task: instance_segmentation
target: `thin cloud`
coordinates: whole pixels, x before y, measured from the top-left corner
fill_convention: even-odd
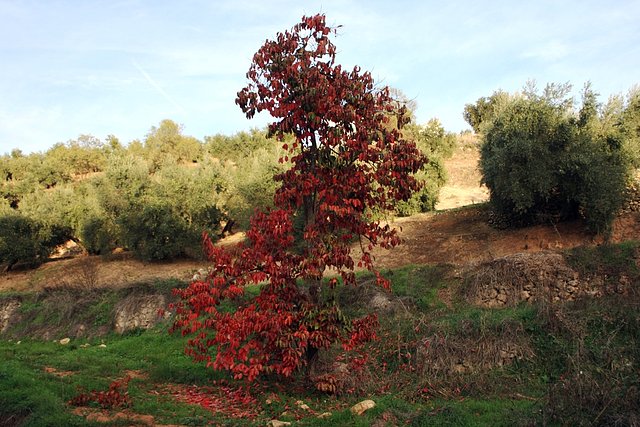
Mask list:
[[[338,50],[338,62],[348,70],[357,64],[365,71],[370,71],[378,83],[394,86],[418,102],[417,119],[421,123],[434,116],[439,118],[446,129],[455,131],[467,128],[462,116],[463,105],[500,88],[515,92],[531,77],[541,83],[571,81],[577,86],[589,79],[604,98],[613,93],[624,92],[637,81],[640,64],[640,34],[636,20],[640,13],[640,0],[622,0],[615,3],[542,0],[527,2],[457,0],[452,2],[310,0],[306,2],[242,0],[167,2],[115,0],[105,4],[59,0],[54,8],[45,2],[0,1],[0,16],[6,17],[0,29],[0,110],[25,117],[0,115],[0,147],[29,145],[43,148],[81,133],[114,134],[124,141],[139,137],[153,124],[167,117],[184,124],[187,130],[199,136],[220,132],[227,133],[262,125],[266,120],[247,120],[234,103],[236,91],[246,84],[245,74],[257,49],[268,39],[293,26],[303,14],[326,13],[329,25],[342,25],[335,40]],[[58,108],[65,120],[47,120],[46,112]],[[149,102],[150,91],[161,102]]]
[[[140,72],[148,83],[160,94],[168,101],[177,108],[180,112],[184,112],[186,110],[170,96],[134,59],[132,59],[132,63],[136,69]]]

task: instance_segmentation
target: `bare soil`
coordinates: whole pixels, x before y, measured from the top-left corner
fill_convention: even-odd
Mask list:
[[[603,243],[605,238],[587,233],[582,222],[577,221],[545,226],[541,225],[514,230],[498,230],[491,227],[487,221],[489,213],[486,205],[479,204],[489,199],[487,188],[480,185],[480,174],[477,167],[479,155],[476,144],[464,144],[445,164],[449,177],[448,184],[442,189],[440,202],[437,206],[438,211],[394,220],[391,225],[398,228],[402,242],[399,246],[389,251],[381,249],[374,250],[376,265],[380,268],[393,268],[409,264],[449,263],[459,265],[482,262],[511,254],[563,249],[584,245],[594,245]],[[175,278],[181,280],[189,280],[197,270],[207,266],[207,261],[180,260],[167,263],[147,263],[136,260],[127,254],[119,254],[107,259],[83,256],[48,262],[36,269],[11,272],[0,275],[0,291],[36,291],[48,287],[66,286],[119,287],[161,279]],[[615,221],[610,241],[615,242],[640,238],[640,213],[634,212],[621,215]],[[238,234],[224,240],[221,244],[232,244],[242,239],[242,235]],[[95,267],[87,268],[87,258],[96,258],[90,261]]]
[[[206,263],[202,261],[184,260],[179,260],[168,263],[148,263],[137,260],[129,256],[104,259],[97,257],[79,256],[74,258],[55,260],[46,263],[34,270],[25,270],[8,272],[0,276],[0,291],[39,291],[45,288],[66,287],[75,287],[84,288],[95,287],[99,288],[104,287],[120,288],[136,283],[147,283],[159,279],[175,278],[181,280],[189,280],[198,268],[206,267]],[[87,257],[97,260],[97,267],[94,278],[87,278],[82,271],[82,266]]]
[[[453,156],[444,162],[448,177],[446,185],[440,190],[440,199],[436,206],[436,210],[444,210],[469,205],[486,202],[489,198],[489,192],[485,185],[481,185],[481,174],[478,168],[479,153],[477,143],[473,142],[464,145],[456,150]]]
[[[459,265],[482,262],[517,253],[531,253],[540,251],[565,249],[583,245],[595,245],[604,243],[605,239],[601,236],[595,236],[585,231],[585,226],[581,221],[567,222],[555,225],[541,225],[513,230],[496,230],[488,225],[488,210],[484,207],[471,207],[446,212],[423,214],[397,220],[392,224],[398,228],[402,243],[391,251],[379,249],[373,250],[377,265],[384,268],[393,268],[408,264],[449,263]],[[628,213],[616,219],[609,242],[613,243],[640,238],[640,215],[636,213]]]

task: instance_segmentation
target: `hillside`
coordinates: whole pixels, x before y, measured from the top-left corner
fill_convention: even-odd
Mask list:
[[[582,224],[578,221],[549,226],[542,225],[514,230],[497,230],[488,224],[489,212],[483,202],[488,199],[488,190],[480,185],[480,175],[477,169],[478,155],[477,146],[472,142],[461,145],[445,164],[449,177],[448,183],[442,190],[437,212],[393,219],[391,224],[400,230],[402,244],[390,251],[378,249],[374,251],[378,268],[394,268],[409,264],[425,264],[448,263],[459,265],[484,261],[511,254],[544,250],[567,249],[582,245],[593,245],[602,243],[603,239],[586,233]],[[197,270],[206,267],[207,263],[190,260],[180,260],[167,263],[160,262],[148,263],[136,260],[128,254],[119,254],[106,258],[81,256],[73,258],[52,260],[34,270],[13,271],[0,276],[0,291],[25,291],[69,285],[75,286],[122,287],[137,283],[160,279],[175,278],[181,280],[189,280]],[[615,221],[611,241],[615,243],[640,236],[640,220],[636,213],[625,213]],[[222,240],[220,244],[233,244],[242,238],[241,233]]]
[[[334,296],[347,316],[376,312],[380,321],[379,338],[351,354],[336,347],[322,352],[309,375],[281,380],[270,377],[251,387],[191,361],[183,352],[189,336],[170,335],[158,312],[171,319],[171,289],[181,285],[207,264],[184,260],[171,263],[141,263],[125,253],[105,258],[83,256],[54,260],[33,271],[12,272],[1,277],[1,289],[19,291],[0,294],[0,425],[243,425],[258,426],[307,425],[391,426],[636,425],[639,418],[639,324],[640,242],[633,241],[611,246],[585,232],[582,222],[501,231],[489,226],[490,212],[474,198],[487,191],[477,185],[477,150],[459,150],[448,163],[450,175],[448,210],[393,220],[402,238],[402,244],[390,251],[376,251],[376,263],[394,284],[390,294],[373,285],[372,274],[359,272],[360,287],[337,287]],[[617,217],[610,241],[639,240],[640,214],[632,212]],[[353,415],[358,403],[376,405],[363,414]],[[230,245],[243,238],[239,233],[221,242]]]

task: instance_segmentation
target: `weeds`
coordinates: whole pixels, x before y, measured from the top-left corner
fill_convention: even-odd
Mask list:
[[[564,324],[569,325],[563,337],[559,340],[566,358],[556,382],[550,385],[544,414],[549,420],[567,422],[574,425],[637,425],[640,420],[640,379],[638,368],[640,364],[640,317],[637,313],[640,308],[640,299],[615,295],[597,300],[591,300],[588,308],[575,304],[564,307],[559,316],[567,319]]]

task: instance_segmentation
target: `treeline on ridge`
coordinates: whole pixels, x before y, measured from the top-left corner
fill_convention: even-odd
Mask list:
[[[39,263],[48,257],[55,247],[69,240],[75,240],[91,254],[109,254],[116,248],[125,248],[142,260],[163,260],[186,256],[201,257],[200,238],[203,230],[216,237],[226,224],[245,229],[254,210],[270,207],[277,184],[273,177],[287,169],[281,142],[268,137],[266,130],[255,129],[229,136],[219,134],[205,137],[203,141],[184,134],[181,126],[170,120],[163,120],[157,127],[153,126],[143,141],[135,140],[123,146],[113,135],[103,141],[89,135],[82,135],[78,139],[55,145],[44,153],[24,154],[17,149],[0,157],[0,264],[5,271],[17,263]],[[446,132],[434,118],[425,125],[410,124],[404,128],[405,137],[414,139],[430,161],[417,176],[426,184],[412,199],[398,207],[396,214],[407,215],[434,209],[439,190],[446,180],[442,160],[452,153],[457,137]]]
[[[203,230],[216,237],[227,224],[246,230],[253,210],[270,207],[278,183],[273,178],[289,166],[283,160],[282,142],[268,137],[266,130],[255,129],[229,136],[219,134],[199,139],[184,134],[180,125],[166,119],[152,128],[142,141],[136,140],[124,145],[111,135],[103,141],[88,135],[54,146],[44,153],[23,154],[17,149],[0,157],[0,269],[7,269],[17,263],[39,263],[59,244],[74,239],[91,254],[109,254],[116,248],[128,249],[143,260],[163,260],[184,256],[201,257],[200,237]],[[582,217],[593,232],[607,232],[626,197],[625,191],[640,166],[640,89],[632,87],[627,96],[613,96],[603,103],[590,85],[585,85],[579,105],[572,99],[570,84],[548,84],[541,92],[530,82],[520,92],[508,93],[501,90],[465,106],[463,116],[479,137],[482,180],[490,190],[492,208],[509,227],[552,222]],[[403,216],[434,210],[440,188],[447,182],[442,160],[452,155],[458,137],[445,131],[437,118],[418,126],[411,113],[410,121],[402,130],[405,138],[413,140],[430,161],[417,175],[424,187],[406,202],[399,203],[392,214]]]

